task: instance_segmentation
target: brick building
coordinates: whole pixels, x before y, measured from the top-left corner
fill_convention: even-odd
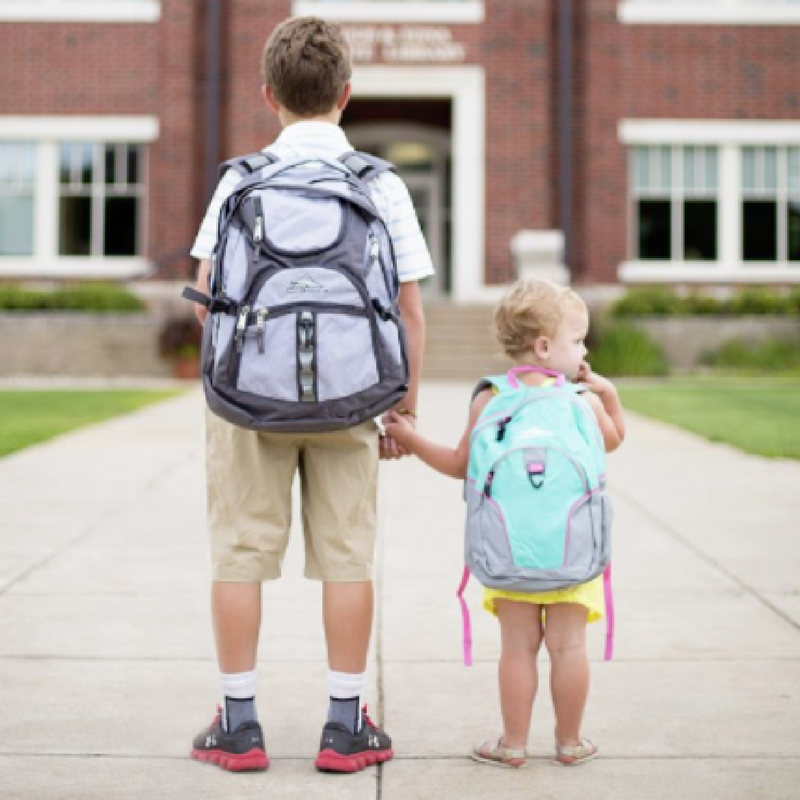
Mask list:
[[[345,24],[355,52],[354,97],[342,122],[353,143],[394,160],[411,189],[440,273],[425,291],[461,302],[491,299],[517,271],[511,243],[524,230],[535,245],[547,231],[565,231],[571,280],[584,286],[653,281],[687,283],[800,282],[800,3],[795,0],[435,0],[427,2],[279,0],[0,0],[0,278],[185,278],[194,270],[187,254],[205,204],[216,161],[260,148],[277,133],[276,121],[259,102],[259,63],[264,40],[274,25],[291,13],[324,15]]]

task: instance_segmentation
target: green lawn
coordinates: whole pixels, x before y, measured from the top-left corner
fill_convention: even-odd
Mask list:
[[[716,442],[724,442],[756,455],[800,459],[800,380],[765,378],[686,378],[637,384],[621,382],[620,395],[626,408],[682,427]]]
[[[0,457],[82,426],[101,421],[175,395],[176,391],[114,390],[2,390],[0,394]]]

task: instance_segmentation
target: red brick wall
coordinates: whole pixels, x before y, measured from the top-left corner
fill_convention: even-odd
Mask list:
[[[616,266],[627,257],[627,199],[628,183],[625,148],[618,141],[617,123],[622,118],[685,119],[755,119],[786,120],[800,118],[800,30],[795,26],[708,26],[620,25],[616,18],[616,0],[579,0],[585,36],[577,65],[580,75],[577,100],[580,131],[576,147],[576,211],[578,215],[575,268],[585,281],[616,282]]]
[[[623,118],[738,118],[795,119],[800,118],[800,30],[796,26],[774,27],[655,26],[621,25],[616,18],[617,0],[575,0],[574,171],[574,274],[583,282],[615,282],[617,265],[627,257],[627,178],[625,150],[618,140],[618,121]],[[0,114],[149,114],[159,118],[161,136],[150,148],[148,257],[158,264],[161,276],[188,276],[193,266],[186,256],[205,206],[205,3],[201,0],[162,0],[162,19],[156,24],[0,24]],[[557,65],[555,0],[487,0],[484,25],[452,25],[453,38],[466,45],[466,63],[483,64],[487,80],[486,279],[492,284],[513,278],[509,242],[516,230],[559,227],[556,111]],[[220,148],[218,160],[262,147],[279,133],[277,120],[260,99],[260,61],[264,43],[271,29],[291,12],[291,0],[223,0]]]

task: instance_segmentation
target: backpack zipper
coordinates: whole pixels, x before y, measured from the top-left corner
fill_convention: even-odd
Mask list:
[[[484,485],[484,495],[491,497],[492,484],[497,470],[500,463],[509,457],[514,453],[537,447],[541,447],[561,453],[566,458],[573,464],[581,480],[586,494],[591,491],[588,476],[582,464],[565,449],[551,444],[543,444],[538,440],[532,438],[531,443],[508,450],[504,454],[494,461],[488,473]]]

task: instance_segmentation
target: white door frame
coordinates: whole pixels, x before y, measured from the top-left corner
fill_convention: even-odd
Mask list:
[[[357,66],[353,73],[353,96],[357,98],[413,98],[428,97],[452,99],[452,213],[451,298],[457,303],[487,300],[484,274],[485,230],[485,73],[483,67],[470,65],[441,67],[421,66]]]

